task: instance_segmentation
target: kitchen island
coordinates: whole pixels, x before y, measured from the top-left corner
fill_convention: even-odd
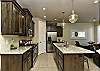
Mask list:
[[[54,59],[58,67],[58,70],[61,71],[84,71],[84,54],[88,54],[95,53],[95,52],[85,49],[81,48],[82,47],[78,47],[71,45],[70,45],[67,47],[64,46],[64,43],[53,43],[54,51]]]
[[[38,47],[36,46],[22,46],[24,47],[18,47],[17,49],[13,49],[11,50],[12,49],[5,47],[7,48],[2,48],[0,49],[1,61],[1,71],[30,71],[31,67],[32,67],[36,57],[38,54]]]
[[[97,49],[93,59],[94,63],[99,67],[100,67],[100,49],[98,49],[98,51]]]

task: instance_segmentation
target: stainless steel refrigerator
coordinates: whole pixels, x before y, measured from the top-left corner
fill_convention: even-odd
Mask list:
[[[53,48],[52,44],[53,42],[57,42],[57,32],[47,32],[47,52],[53,52]]]

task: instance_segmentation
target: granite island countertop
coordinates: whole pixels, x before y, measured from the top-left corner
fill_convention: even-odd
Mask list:
[[[23,54],[31,48],[33,47],[31,46],[25,46],[23,47],[19,47],[16,49],[12,49],[12,50],[8,47],[0,48],[0,55],[5,54]]]
[[[90,53],[96,53],[93,51],[89,50],[79,47],[72,45],[67,46],[69,47],[64,47],[63,44],[65,43],[53,43],[55,47],[56,46],[63,54],[83,54],[87,53],[85,54]]]
[[[95,50],[100,54],[100,49],[99,50]]]

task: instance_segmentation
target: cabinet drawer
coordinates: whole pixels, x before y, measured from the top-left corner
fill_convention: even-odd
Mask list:
[[[30,71],[31,66],[32,62],[31,64],[32,60],[31,62],[31,56],[29,56],[28,59],[28,68]]]
[[[59,63],[58,67],[58,71],[63,71],[63,69],[60,65]]]

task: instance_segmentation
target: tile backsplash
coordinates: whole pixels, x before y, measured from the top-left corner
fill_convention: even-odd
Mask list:
[[[33,39],[29,37],[20,36],[16,35],[0,35],[0,48],[9,47],[11,47],[9,46],[13,43],[15,47],[16,46],[19,46],[19,40],[21,40],[25,39],[23,40],[28,39]],[[15,41],[13,41],[13,40],[14,40]]]

